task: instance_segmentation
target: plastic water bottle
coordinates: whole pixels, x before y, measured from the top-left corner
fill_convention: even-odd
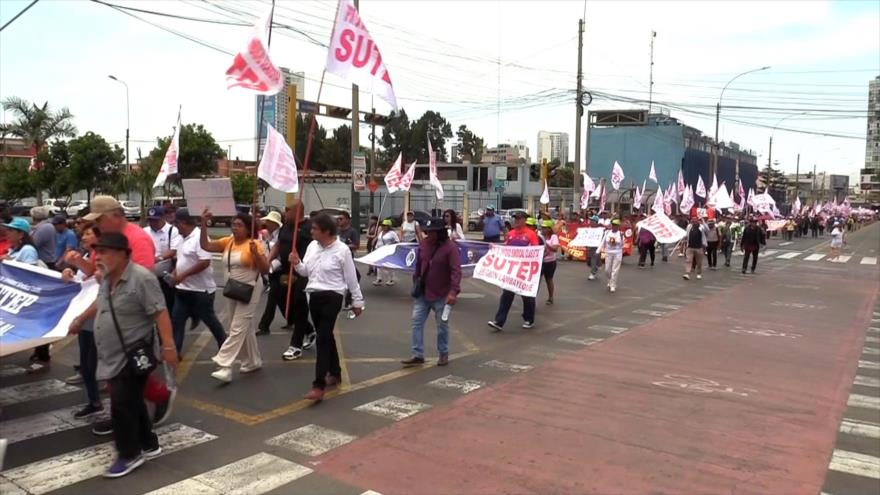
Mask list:
[[[445,322],[448,321],[451,312],[452,306],[448,304],[446,304],[443,309],[442,313],[441,314],[441,320]]]

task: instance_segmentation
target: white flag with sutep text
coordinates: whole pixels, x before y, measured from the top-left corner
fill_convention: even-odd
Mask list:
[[[400,183],[399,190],[406,192],[410,190],[414,177],[415,168],[417,161],[414,161],[410,166],[406,173],[401,177]]]
[[[657,213],[661,213],[665,211],[664,200],[663,202],[664,195],[662,189],[658,186],[654,199],[654,201],[651,210]]]
[[[704,182],[703,183],[702,176],[698,176],[698,180],[696,189],[695,191],[696,195],[702,198],[706,198],[707,197],[707,193]]]
[[[372,88],[372,92],[389,103],[394,110],[398,108],[392,83],[381,53],[362,20],[352,0],[339,0],[337,15],[329,46],[326,64],[327,71],[361,86],[365,88]]]
[[[679,207],[681,212],[685,213],[689,212],[694,205],[695,201],[693,191],[690,186],[687,186]]]
[[[583,187],[587,194],[592,193],[596,188],[595,184],[588,174],[582,173],[584,181]]]
[[[392,166],[386,174],[384,179],[389,194],[399,191],[402,177],[402,152],[401,152]]]
[[[617,161],[615,161],[613,167],[611,175],[611,182],[614,190],[619,190],[621,184],[625,177],[623,169]]]
[[[180,115],[178,115],[178,121],[175,130],[159,171],[152,188],[156,188],[164,185],[168,177],[178,173],[179,143],[180,125]]]
[[[263,17],[259,18],[250,35],[246,46],[243,50],[236,54],[232,64],[226,72],[227,88],[240,87],[260,94],[273,95],[277,93],[282,89],[284,82],[281,72],[277,69],[270,59],[267,45],[264,41],[271,17],[271,8]]]
[[[715,195],[718,191],[719,187],[717,179],[717,175],[713,174],[713,181],[711,186],[709,190],[709,198],[711,198],[715,196]]]
[[[283,137],[271,124],[267,124],[267,140],[258,169],[258,177],[262,179],[275,189],[288,193],[294,193],[299,190],[298,175],[294,156],[292,150]]]
[[[648,178],[655,182],[656,183],[658,183],[658,180],[656,174],[654,161],[652,160],[651,166]]]
[[[547,181],[545,181],[544,188],[544,189],[540,198],[540,203],[543,204],[549,204],[550,202],[549,185]]]
[[[430,136],[428,136],[428,143],[429,169],[429,179],[431,184],[435,190],[436,197],[438,200],[442,200],[444,196],[443,186],[437,174],[436,158],[431,143]]]

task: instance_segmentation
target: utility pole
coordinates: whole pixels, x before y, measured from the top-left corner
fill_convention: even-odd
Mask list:
[[[350,210],[352,226],[360,233],[360,202],[359,193],[354,187],[354,170],[355,152],[359,151],[359,90],[357,85],[353,83],[352,88],[351,124],[351,181]],[[355,9],[359,9],[359,0],[354,0]]]
[[[772,150],[773,138],[772,133],[769,140],[768,159],[768,168],[772,167]]]
[[[370,169],[369,173],[370,177],[370,184],[374,183],[375,159],[375,152],[376,130],[375,117],[376,113],[375,106],[372,109],[372,122],[370,138],[371,144],[371,154],[369,167]],[[369,210],[372,214],[374,211],[374,193],[372,189],[370,189],[369,200]]]
[[[796,167],[795,188],[795,198],[798,198],[799,192],[799,170],[800,154],[799,152],[797,156]]]
[[[575,158],[574,161],[573,190],[573,198],[572,207],[574,212],[580,212],[579,192],[581,187],[581,126],[583,111],[583,92],[582,81],[583,79],[582,66],[584,19],[580,19],[578,31],[578,50],[577,73],[576,104]]]
[[[652,108],[652,104],[653,84],[654,86],[653,77],[653,67],[654,63],[653,59],[654,47],[654,40],[656,37],[656,32],[652,30],[652,33],[650,47],[650,62],[649,85],[649,115],[651,112]]]

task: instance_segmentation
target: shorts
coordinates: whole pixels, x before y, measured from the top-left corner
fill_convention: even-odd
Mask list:
[[[557,261],[550,262],[544,261],[543,265],[542,263],[541,275],[547,279],[552,280],[555,273],[557,266]]]

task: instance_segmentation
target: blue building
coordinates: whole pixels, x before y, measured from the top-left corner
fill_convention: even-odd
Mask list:
[[[622,166],[626,177],[621,189],[641,185],[648,176],[653,161],[659,183],[664,189],[677,178],[680,169],[687,184],[695,187],[701,175],[707,190],[712,184],[711,169],[713,139],[665,114],[650,114],[645,110],[628,110],[624,111],[600,111],[588,112],[587,172],[595,182],[602,178],[609,178],[615,160]],[[737,172],[744,189],[755,188],[758,175],[757,158],[751,151],[743,150],[735,143],[722,143],[719,150],[717,173],[719,184],[725,183],[729,190],[736,191],[735,179]],[[656,189],[655,185],[648,179],[648,190]]]

